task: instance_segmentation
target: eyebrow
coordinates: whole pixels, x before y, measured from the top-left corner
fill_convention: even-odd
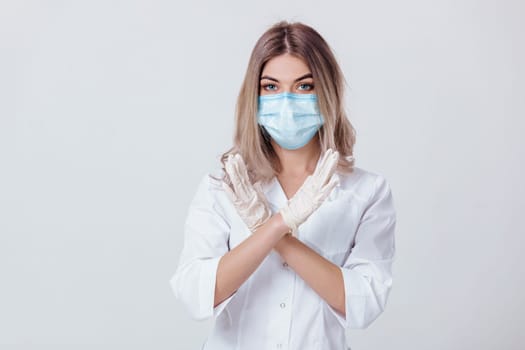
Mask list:
[[[311,78],[314,76],[310,73],[308,73],[296,79],[294,82],[297,82],[307,78]],[[266,75],[264,76],[263,76],[259,79],[261,80],[265,79],[277,82],[279,82],[278,80],[272,77]]]

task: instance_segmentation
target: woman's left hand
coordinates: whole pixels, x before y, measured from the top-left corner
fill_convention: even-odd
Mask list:
[[[321,157],[313,174],[308,176],[300,188],[280,211],[283,219],[286,224],[291,230],[295,237],[298,226],[302,224],[323,202],[337,184],[339,180],[333,176],[336,170],[339,158],[339,153],[329,148]]]
[[[221,185],[234,205],[237,211],[252,233],[260,226],[269,219],[272,215],[269,205],[262,190],[260,182],[253,184],[250,181],[244,160],[239,153],[234,155],[229,155],[225,163],[225,170],[231,181],[233,188],[224,182]]]

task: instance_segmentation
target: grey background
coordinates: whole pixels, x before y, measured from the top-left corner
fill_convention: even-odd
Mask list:
[[[200,176],[216,165],[219,155],[230,146],[233,128],[233,109],[251,49],[264,30],[279,19],[301,20],[317,29],[333,48],[349,83],[348,108],[357,133],[356,166],[385,175],[391,185],[398,214],[394,284],[386,311],[367,330],[350,330],[351,350],[380,349],[523,349],[525,274],[522,258],[524,189],[525,45],[524,4],[520,1],[250,1],[223,2],[125,1],[0,1],[0,348],[4,349],[199,349],[212,324],[190,320],[168,286],[182,247],[183,222]]]

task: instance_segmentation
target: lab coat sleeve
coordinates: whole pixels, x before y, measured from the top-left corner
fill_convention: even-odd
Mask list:
[[[346,316],[343,315],[327,304],[328,309],[334,314],[342,326],[346,329],[365,329],[384,311],[392,285],[392,264],[394,259],[396,214],[390,187],[384,177],[377,173],[373,193],[364,211],[357,229],[353,248],[341,267],[344,283]]]
[[[219,204],[216,200],[216,195],[220,190],[216,180],[210,179],[207,174],[201,181],[190,205],[184,227],[184,244],[177,269],[170,282],[173,291],[177,299],[181,301],[188,311],[191,317],[196,320],[205,320],[211,317],[217,317],[236,294],[237,291],[214,308],[214,300],[215,286],[217,269],[220,258],[229,250],[228,243],[230,227]]]

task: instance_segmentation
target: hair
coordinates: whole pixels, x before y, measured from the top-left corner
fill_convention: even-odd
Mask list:
[[[329,46],[319,33],[309,26],[299,22],[292,23],[285,21],[281,21],[270,27],[258,40],[253,48],[243,82],[237,100],[235,114],[235,127],[232,147],[222,155],[220,160],[223,167],[229,155],[239,153],[244,160],[252,183],[259,181],[264,182],[271,180],[275,174],[281,171],[281,165],[270,141],[270,136],[264,128],[257,123],[258,98],[260,91],[260,77],[265,65],[270,59],[287,53],[304,60],[310,69],[313,77],[320,112],[324,119],[324,123],[318,131],[320,148],[322,153],[331,148],[338,151],[340,155],[337,170],[344,173],[352,173],[354,165],[353,148],[356,132],[348,119],[344,106],[344,76]],[[225,172],[225,180],[229,182]]]

